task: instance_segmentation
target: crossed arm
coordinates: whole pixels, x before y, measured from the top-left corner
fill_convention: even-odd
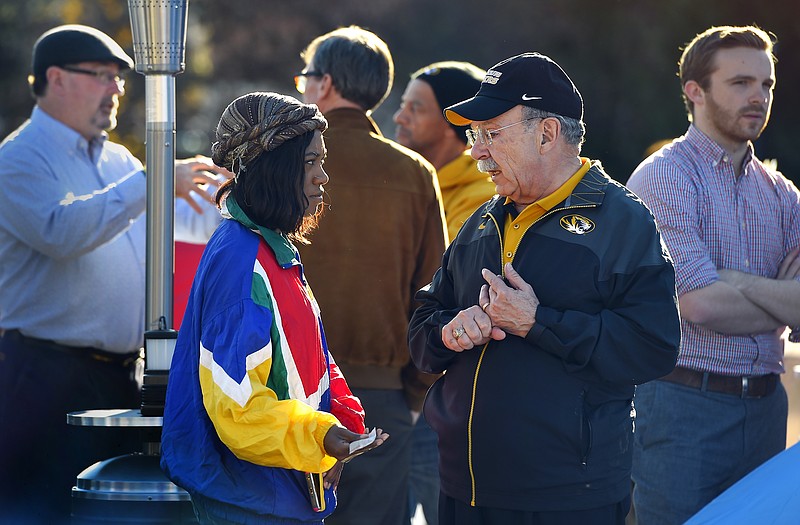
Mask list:
[[[720,279],[708,286],[685,293],[680,298],[681,314],[686,320],[717,332],[734,335],[757,333],[780,329],[787,326],[800,326],[800,274],[800,247],[790,252],[780,265],[778,275],[773,279],[737,271],[723,269],[718,271]]]

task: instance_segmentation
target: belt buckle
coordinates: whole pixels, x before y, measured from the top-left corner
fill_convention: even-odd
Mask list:
[[[747,396],[749,388],[749,380],[748,376],[742,376],[741,379],[741,399],[745,399]]]

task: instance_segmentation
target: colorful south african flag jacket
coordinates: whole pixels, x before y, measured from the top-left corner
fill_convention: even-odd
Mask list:
[[[170,479],[192,495],[200,495],[219,503],[228,515],[237,510],[303,520],[320,520],[335,509],[335,495],[326,490],[326,512],[311,511],[304,472],[323,472],[332,467],[336,460],[324,452],[323,439],[330,427],[338,423],[357,433],[364,433],[364,411],[358,399],[352,395],[327,348],[319,308],[304,277],[297,250],[284,235],[253,225],[229,196],[227,209],[233,218],[223,221],[208,243],[197,271],[179,335],[170,371],[163,424],[161,465]]]

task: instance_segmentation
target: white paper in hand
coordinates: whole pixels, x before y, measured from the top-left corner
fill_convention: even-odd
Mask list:
[[[375,427],[373,428],[366,438],[365,438],[351,442],[349,446],[349,455],[341,461],[345,462],[349,461],[353,458],[371,449],[375,441],[377,436]]]

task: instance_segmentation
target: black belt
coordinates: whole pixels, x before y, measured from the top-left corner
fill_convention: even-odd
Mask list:
[[[0,330],[0,338],[15,342],[23,345],[57,352],[81,358],[93,360],[124,367],[128,367],[141,357],[141,350],[125,354],[115,353],[91,347],[78,347],[62,345],[53,341],[34,338],[23,335],[19,330]]]
[[[659,379],[661,380],[674,383],[705,391],[734,395],[743,398],[759,398],[771,395],[775,390],[779,381],[779,374],[769,374],[761,376],[727,376],[707,372],[703,372],[677,366],[671,373]]]

